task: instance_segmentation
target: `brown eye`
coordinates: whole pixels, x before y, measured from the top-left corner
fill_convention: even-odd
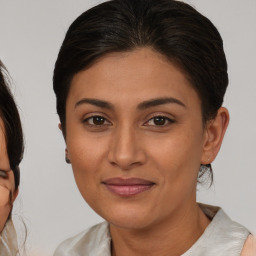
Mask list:
[[[146,123],[146,125],[153,126],[164,126],[169,124],[174,123],[174,120],[171,119],[167,117],[163,116],[156,116],[152,118]]]
[[[92,116],[90,117],[85,119],[83,122],[88,124],[90,125],[97,126],[108,125],[110,124],[108,120],[105,118],[101,116]]]
[[[94,125],[103,125],[105,121],[106,120],[102,117],[100,116],[96,116],[92,118],[92,121]]]
[[[7,177],[7,172],[2,170],[0,170],[0,178],[7,178],[8,176]]]
[[[154,124],[157,125],[164,125],[166,122],[166,118],[161,116],[157,116],[159,117],[154,117],[153,120]]]

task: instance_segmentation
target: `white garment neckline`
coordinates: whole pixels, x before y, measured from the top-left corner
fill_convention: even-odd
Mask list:
[[[201,236],[188,251],[181,255],[182,256],[225,256],[240,256],[244,244],[249,234],[249,231],[241,225],[231,220],[221,208],[207,205],[199,204],[199,205],[206,215],[212,220]],[[109,230],[109,225],[106,221],[102,223],[98,224],[72,238],[65,241],[58,247],[53,256],[111,256],[111,238]]]

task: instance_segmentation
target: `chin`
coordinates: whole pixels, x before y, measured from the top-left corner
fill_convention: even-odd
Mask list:
[[[141,218],[136,219],[136,218],[127,217],[126,219],[125,217],[120,219],[116,218],[112,218],[112,220],[107,221],[112,225],[121,229],[138,230],[142,230],[148,227],[149,225],[146,220],[141,220]]]
[[[115,206],[115,209],[111,211],[106,212],[100,216],[104,217],[103,218],[114,226],[125,229],[137,229],[135,230],[143,229],[147,228],[153,222],[152,215],[146,213],[145,209],[138,209],[138,207],[126,207],[122,209],[117,209]],[[147,211],[151,213],[153,211]]]

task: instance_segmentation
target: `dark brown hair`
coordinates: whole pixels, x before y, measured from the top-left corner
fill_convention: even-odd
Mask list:
[[[24,146],[22,128],[19,114],[14,100],[12,94],[7,86],[7,82],[5,76],[7,71],[0,60],[0,116],[3,120],[5,131],[5,135],[7,147],[7,151],[11,168],[14,174],[15,182],[15,188],[17,189],[19,185],[20,179],[20,174],[19,165],[21,161],[23,156]]]
[[[214,118],[222,104],[224,95],[228,84],[227,64],[223,47],[222,39],[218,31],[208,18],[202,15],[189,5],[180,1],[168,0],[111,0],[98,5],[85,12],[81,15],[72,23],[67,32],[59,53],[55,66],[53,81],[53,85],[57,100],[57,109],[65,137],[65,130],[66,100],[68,95],[71,82],[75,74],[91,66],[100,58],[109,53],[131,51],[137,48],[144,47],[148,47],[160,53],[182,70],[201,99],[203,124]]]

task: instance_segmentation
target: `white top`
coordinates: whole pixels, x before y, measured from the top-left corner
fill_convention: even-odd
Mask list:
[[[8,220],[3,230],[0,235],[0,256],[16,256],[18,252],[18,248],[17,237],[16,233],[12,220],[10,220],[12,219]]]
[[[207,227],[202,235],[190,249],[181,256],[224,256],[240,256],[245,242],[250,233],[245,227],[233,221],[226,215],[221,208],[200,204],[200,206],[204,212],[212,221]],[[111,256],[111,239],[109,231],[109,224],[106,222],[96,225],[72,238],[66,240],[58,247],[53,256]]]

